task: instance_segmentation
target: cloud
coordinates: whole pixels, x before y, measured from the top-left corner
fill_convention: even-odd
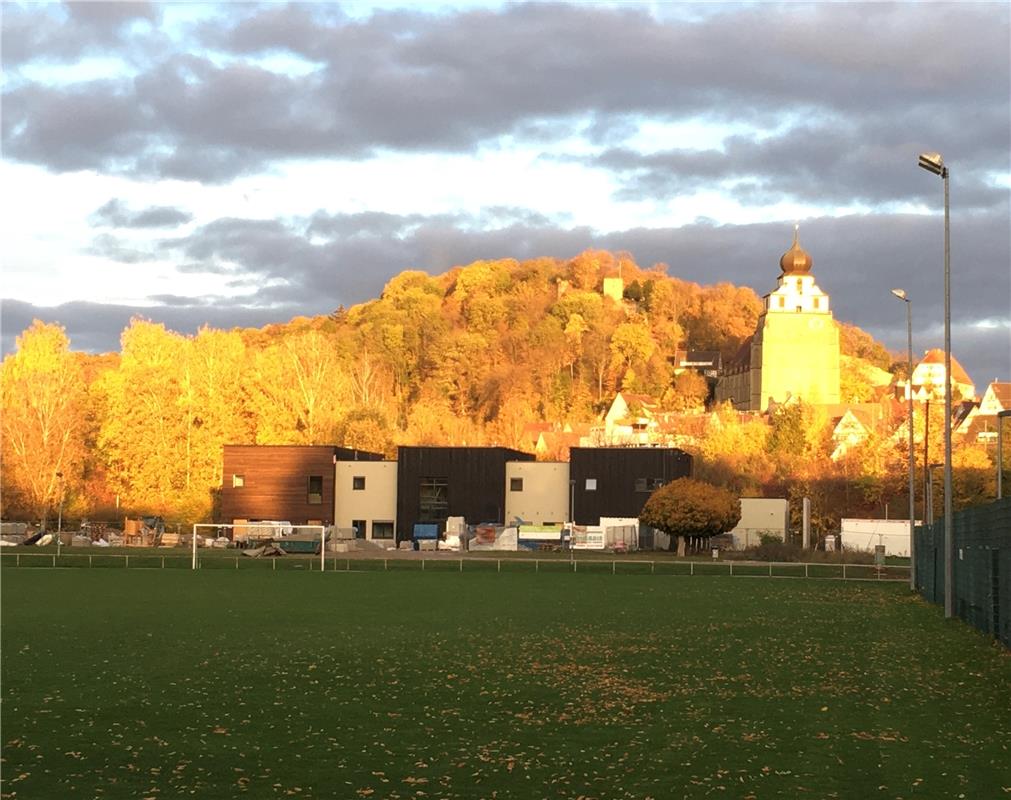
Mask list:
[[[918,200],[925,191],[902,170],[908,153],[931,148],[950,154],[967,175],[1006,167],[1008,101],[1007,7],[994,5],[746,6],[693,17],[654,18],[643,9],[534,3],[452,13],[378,12],[356,21],[327,6],[231,6],[185,30],[170,53],[159,39],[137,77],[53,87],[20,80],[4,96],[4,143],[7,156],[58,170],[95,169],[137,176],[224,182],[288,159],[321,158],[367,159],[389,150],[412,152],[474,152],[507,136],[559,142],[581,126],[587,142],[612,145],[626,138],[642,119],[749,122],[773,134],[768,142],[735,141],[724,151],[692,156],[672,148],[637,165],[626,191],[662,197],[697,180],[720,181],[752,176],[755,196],[808,197],[822,189],[834,197]],[[262,66],[263,57],[279,53],[314,65],[307,73],[289,74]],[[134,54],[159,33],[143,28],[124,40],[126,27],[108,22],[122,48]],[[49,21],[55,12],[32,11],[31,19]],[[26,11],[4,27],[23,25]]]
[[[232,298],[222,305],[179,302],[155,306],[133,306],[83,302],[72,302],[53,307],[43,307],[20,301],[1,299],[0,304],[3,352],[11,352],[15,346],[15,340],[35,319],[63,325],[70,339],[72,349],[96,353],[118,351],[120,346],[120,335],[133,317],[137,316],[166,325],[169,329],[188,335],[194,334],[204,325],[227,330],[236,327],[260,327],[273,322],[284,321],[299,314],[299,309],[294,306],[284,309],[267,309],[240,306]]]
[[[5,72],[28,62],[69,62],[89,54],[103,54],[128,45],[131,24],[138,21],[157,22],[160,16],[156,7],[149,2],[71,2],[61,5],[26,4],[22,5],[4,4],[2,30],[2,61]]]
[[[740,135],[727,138],[718,149],[697,150],[675,149],[644,154],[624,147],[608,149],[595,156],[579,159],[584,163],[614,172],[621,181],[617,197],[624,200],[656,199],[665,200],[707,189],[719,188],[744,205],[761,205],[792,200],[819,205],[884,204],[898,201],[933,204],[939,196],[936,181],[927,180],[916,167],[916,155],[924,150],[901,129],[866,124],[861,131],[851,123],[799,127],[766,137]],[[959,204],[964,209],[993,207],[1007,200],[1007,190],[993,185],[991,171],[1005,156],[1007,144],[977,142],[976,150],[958,163]],[[998,109],[982,113],[988,130],[1007,129],[1006,113]]]
[[[123,201],[114,198],[96,210],[91,218],[92,224],[122,228],[167,228],[180,226],[192,221],[192,215],[177,208],[165,206],[154,206],[139,210],[130,210]]]

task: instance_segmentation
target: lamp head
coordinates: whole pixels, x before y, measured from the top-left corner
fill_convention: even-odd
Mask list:
[[[945,168],[943,158],[940,153],[934,152],[919,154],[918,166],[936,175],[942,176]]]
[[[891,293],[898,298],[906,302],[910,302],[904,289],[900,289],[896,288],[891,290]]]

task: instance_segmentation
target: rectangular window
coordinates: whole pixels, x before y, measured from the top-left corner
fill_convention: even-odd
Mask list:
[[[778,300],[778,306],[779,308],[783,308],[785,304],[785,300],[783,297],[779,297]]]
[[[510,479],[510,491],[515,492],[523,492],[523,478],[514,478],[516,477]]]
[[[372,526],[372,539],[388,539],[392,540],[394,537],[394,523],[391,521],[373,521]]]
[[[419,516],[421,521],[433,521],[444,520],[448,515],[449,508],[448,499],[448,479],[444,477],[421,477],[419,487]]]
[[[352,487],[354,491],[360,491],[365,490],[366,485],[366,481],[365,476],[353,476],[353,485]]]
[[[322,504],[323,480],[323,476],[308,476],[308,483],[307,504]]]
[[[635,482],[635,492],[652,492],[660,488],[665,485],[664,479],[654,477],[652,478],[637,478]]]
[[[819,309],[820,305],[819,298],[818,299],[817,297],[813,299],[813,305],[814,309]]]
[[[647,492],[649,491],[647,479],[645,478],[637,478],[635,481],[635,492]]]
[[[367,534],[367,520],[352,520],[352,526],[355,530],[355,539],[365,539]]]
[[[232,488],[240,488],[244,487],[244,476],[242,475],[232,474]]]

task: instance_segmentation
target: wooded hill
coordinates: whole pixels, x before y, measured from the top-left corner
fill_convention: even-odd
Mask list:
[[[662,264],[643,270],[626,254],[589,250],[569,260],[550,259],[479,261],[436,276],[409,270],[391,279],[378,298],[324,317],[300,318],[259,329],[205,330],[185,337],[138,318],[122,333],[119,354],[91,355],[71,351],[62,328],[37,322],[19,337],[18,350],[3,362],[3,512],[40,515],[55,507],[65,485],[69,513],[83,513],[119,498],[122,507],[194,520],[210,513],[213,491],[219,484],[223,443],[292,444],[332,443],[393,454],[397,444],[522,445],[521,432],[528,422],[580,423],[597,419],[619,388],[652,395],[667,409],[691,408],[704,390],[697,379],[674,380],[672,358],[678,349],[718,350],[728,359],[754,330],[762,301],[752,290],[725,283],[707,286],[668,276]],[[840,324],[842,353],[888,369],[892,360],[885,349],[857,327]],[[846,370],[843,400],[867,400],[871,389],[855,370]],[[621,276],[621,300],[603,295],[604,279]]]

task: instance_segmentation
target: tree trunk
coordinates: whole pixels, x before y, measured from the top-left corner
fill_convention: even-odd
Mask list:
[[[684,557],[686,554],[686,537],[682,535],[678,535],[678,549],[677,553],[678,557]]]

